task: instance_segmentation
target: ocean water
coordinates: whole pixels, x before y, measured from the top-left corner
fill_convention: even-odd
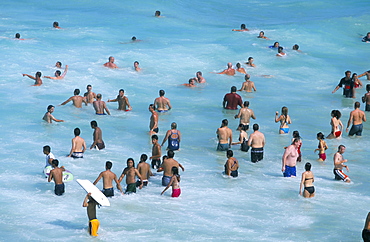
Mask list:
[[[356,99],[344,99],[339,89],[336,94],[331,93],[347,69],[360,74],[369,69],[369,44],[361,43],[361,37],[370,31],[368,23],[370,6],[364,1],[235,1],[231,3],[219,0],[207,1],[73,1],[3,1],[0,16],[0,45],[1,49],[0,76],[1,109],[0,126],[2,133],[0,184],[0,241],[46,240],[59,241],[84,241],[92,239],[88,234],[86,209],[81,206],[86,192],[75,182],[66,183],[66,193],[59,198],[53,194],[54,183],[47,183],[42,173],[45,158],[42,152],[43,145],[50,145],[57,159],[78,178],[94,181],[109,160],[113,162],[112,171],[119,175],[125,167],[127,158],[133,157],[137,163],[142,152],[151,155],[151,145],[148,133],[149,117],[148,106],[158,95],[158,90],[164,89],[173,106],[173,111],[159,116],[160,143],[171,123],[176,122],[183,135],[181,150],[174,156],[186,169],[181,174],[181,197],[172,200],[170,191],[161,196],[161,173],[152,178],[148,187],[130,196],[117,195],[111,200],[111,206],[98,209],[97,216],[101,224],[97,241],[186,241],[224,240],[247,241],[361,241],[361,233],[370,202],[368,155],[370,126],[365,122],[363,137],[351,138],[345,135],[339,140],[328,140],[327,162],[316,162],[317,156],[313,151],[317,147],[316,132],[323,132],[326,136],[330,131],[330,111],[336,108],[342,112],[342,122],[346,124],[354,102],[359,100],[366,90],[358,89]],[[265,159],[257,164],[250,163],[250,154],[239,151],[239,146],[233,146],[234,154],[240,163],[238,179],[225,178],[221,175],[226,158],[225,153],[216,151],[217,140],[215,132],[225,117],[229,120],[229,127],[235,130],[239,122],[233,118],[236,112],[222,110],[222,99],[232,86],[242,87],[243,75],[239,73],[232,77],[214,74],[226,68],[226,62],[245,63],[250,55],[254,57],[256,68],[246,68],[257,88],[255,93],[241,93],[243,100],[248,100],[257,117],[256,122],[266,137]],[[278,135],[279,125],[273,121],[275,111],[280,111],[282,106],[287,106],[292,120],[291,131],[298,130],[303,138],[303,162],[297,165],[298,176],[304,171],[304,162],[311,162],[315,178],[316,197],[312,199],[304,199],[298,195],[300,178],[284,179],[280,171],[283,148],[291,142],[291,135]],[[116,111],[117,103],[108,103],[112,116],[96,116],[91,105],[78,110],[71,105],[57,106],[71,96],[75,87],[84,92],[87,84],[92,84],[94,92],[103,94],[103,100],[114,99],[122,87],[133,108],[131,112]],[[65,156],[69,153],[74,128],[79,127],[88,146],[92,143],[91,120],[96,120],[103,131],[103,137],[107,148],[101,151],[87,150],[84,159],[74,160]],[[334,181],[332,157],[341,143],[347,147],[344,157],[349,160],[351,184]],[[64,80],[43,79],[44,85],[33,88],[33,80],[21,75],[40,71],[45,75],[53,75],[56,60],[69,65],[69,70]],[[41,120],[49,103],[56,106],[54,116],[67,122],[46,124]],[[182,85],[201,70],[208,83],[195,88],[187,88]],[[276,41],[286,48],[287,58],[277,58],[274,50],[265,48]],[[120,69],[112,70],[103,67],[109,56],[114,56]],[[232,28],[239,28],[241,23],[246,23],[249,32],[231,32]],[[137,59],[143,71],[137,74],[132,67]],[[271,40],[255,38],[262,29]],[[290,49],[297,42],[303,53],[294,52]],[[155,10],[161,10],[163,18],[153,18]],[[20,41],[12,39],[18,31],[25,40]],[[62,29],[52,29],[53,21],[58,21]],[[142,41],[130,44],[133,35]],[[233,139],[237,140],[238,132],[234,131]],[[273,75],[267,79],[261,75]],[[369,82],[361,78],[365,86]]]

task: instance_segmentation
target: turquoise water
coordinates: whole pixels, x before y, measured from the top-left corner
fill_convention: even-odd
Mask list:
[[[333,108],[342,111],[342,122],[346,124],[354,103],[365,91],[359,88],[356,100],[342,99],[341,90],[334,94],[330,94],[347,69],[359,74],[369,69],[369,44],[361,43],[361,36],[368,32],[369,5],[362,1],[281,1],[277,2],[247,1],[159,1],[121,2],[66,1],[57,3],[45,1],[8,1],[1,4],[3,10],[0,16],[0,37],[1,57],[0,86],[2,114],[0,119],[2,166],[0,173],[0,203],[1,241],[37,240],[57,240],[84,241],[88,239],[86,209],[81,208],[85,193],[76,182],[66,183],[66,192],[61,198],[53,195],[53,184],[46,182],[42,175],[44,161],[42,146],[50,145],[54,154],[64,166],[78,178],[93,181],[104,168],[106,159],[113,162],[113,172],[119,175],[125,166],[127,158],[132,157],[137,161],[143,152],[150,156],[151,146],[148,131],[150,113],[146,109],[158,95],[158,89],[164,89],[173,106],[172,111],[159,117],[160,142],[174,120],[183,134],[181,149],[175,157],[185,168],[181,181],[182,194],[179,199],[170,199],[170,191],[161,197],[160,174],[154,177],[148,187],[131,196],[116,196],[111,199],[111,207],[98,209],[97,216],[101,223],[99,241],[185,240],[308,241],[361,241],[360,235],[369,206],[370,197],[367,161],[370,125],[365,122],[363,136],[359,138],[344,137],[338,140],[328,140],[327,162],[319,163],[313,150],[317,147],[316,133],[322,131],[326,136],[330,131],[330,113]],[[256,68],[246,68],[257,88],[257,93],[241,93],[243,100],[249,100],[262,132],[266,135],[265,159],[257,164],[250,163],[250,154],[238,151],[238,147],[232,147],[240,164],[240,176],[236,179],[226,179],[221,174],[226,158],[224,153],[215,151],[217,142],[215,133],[224,118],[229,119],[230,126],[234,131],[239,121],[232,118],[236,112],[222,110],[222,98],[234,84],[240,89],[243,79],[241,74],[231,77],[210,73],[223,70],[228,62],[246,62],[249,55],[254,57]],[[312,162],[315,176],[316,197],[308,200],[298,196],[300,178],[284,179],[280,171],[283,147],[290,143],[291,135],[278,135],[278,126],[273,120],[275,111],[280,111],[282,106],[287,106],[292,119],[291,130],[299,130],[303,139],[303,163],[297,165],[297,173],[303,172],[305,162]],[[95,116],[92,106],[78,110],[71,105],[57,106],[71,96],[75,87],[85,91],[86,84],[92,84],[94,92],[102,94],[104,100],[115,98],[119,89],[124,88],[134,110],[126,113],[116,111],[117,103],[108,103],[112,116]],[[79,127],[88,146],[92,141],[91,120],[96,120],[102,129],[107,149],[100,151],[88,150],[83,160],[67,159],[74,127]],[[339,144],[347,145],[345,156],[349,161],[351,184],[333,181],[332,158]],[[45,75],[53,75],[56,60],[69,65],[69,72],[64,80],[43,79],[44,85],[32,88],[33,81],[21,74],[40,71]],[[207,81],[206,85],[191,89],[180,86],[201,70]],[[54,116],[67,122],[47,125],[41,119],[49,103],[56,106]],[[286,48],[287,58],[276,58],[275,51],[265,48],[276,41]],[[113,55],[120,70],[111,70],[101,66]],[[251,32],[231,32],[232,28],[238,28],[244,22]],[[132,67],[135,60],[140,62],[142,73],[135,73]],[[11,39],[17,31],[28,40],[18,41]],[[272,40],[256,39],[260,29]],[[301,54],[289,50],[296,43],[300,45]],[[53,21],[58,21],[63,29],[57,30],[52,28]],[[161,10],[163,18],[153,18],[155,10]],[[126,44],[134,35],[142,42]],[[274,75],[266,79],[260,75]],[[234,140],[239,134],[234,132]]]

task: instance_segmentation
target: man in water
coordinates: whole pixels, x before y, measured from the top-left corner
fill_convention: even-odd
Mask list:
[[[195,83],[195,79],[197,78],[190,78],[188,82],[189,83],[182,84],[182,86],[191,87],[196,87]]]
[[[96,100],[96,95],[93,91],[92,93],[92,87],[89,83],[89,85],[87,85],[86,90],[87,88],[87,92],[84,93],[84,96],[86,100],[86,103],[93,103],[94,101],[95,98]]]
[[[163,17],[159,15],[161,15],[161,12],[157,10],[156,12],[155,10],[155,15],[153,16],[158,17]]]
[[[151,112],[150,123],[149,127],[150,129],[150,135],[154,134],[159,132],[158,123],[158,116],[157,112],[154,110],[154,106],[155,105],[151,104],[149,106],[149,111]]]
[[[251,75],[247,74],[245,76],[245,82],[243,82],[241,89],[237,91],[241,91],[252,92],[252,88],[255,92],[256,90],[256,89],[255,85],[253,81],[250,81],[250,76]]]
[[[263,149],[265,145],[265,139],[264,134],[259,131],[259,126],[258,124],[254,124],[253,127],[254,133],[251,134],[248,140],[248,146],[252,147],[251,150],[251,162],[255,163],[259,161],[263,160],[263,154],[264,150]]]
[[[116,99],[109,100],[106,102],[118,102],[118,110],[128,111],[132,110],[132,108],[127,97],[124,94],[124,90],[120,88],[119,93],[116,98]]]
[[[58,165],[59,165],[59,161],[57,159],[53,159],[52,164],[53,169],[51,170],[48,179],[48,183],[49,181],[50,183],[53,178],[55,184],[55,188],[54,191],[55,195],[60,196],[65,192],[65,186],[63,182],[63,171],[66,170],[62,167],[59,168]]]
[[[240,32],[249,31],[249,29],[247,29],[245,24],[241,24],[241,29],[240,30],[238,29],[232,29],[232,31],[239,31]]]
[[[364,112],[365,111],[360,110],[360,104],[359,102],[355,102],[354,107],[356,109],[350,112],[350,116],[347,125],[346,132],[348,132],[348,129],[352,122],[352,125],[351,130],[350,130],[348,135],[351,136],[355,135],[356,133],[356,136],[361,136],[362,134],[363,126],[362,122],[366,122],[366,116]]]
[[[128,158],[127,161],[127,166],[123,171],[119,179],[119,182],[121,182],[126,174],[126,181],[127,187],[125,193],[125,194],[136,193],[136,185],[137,183],[135,177],[136,179],[136,176],[141,180],[138,182],[142,183],[142,179],[140,174],[138,170],[135,167],[134,161],[132,158]]]
[[[291,145],[286,148],[282,157],[282,170],[284,177],[296,177],[296,162],[299,155],[298,154],[298,148],[300,144],[300,143],[299,139],[295,138],[292,143]]]
[[[113,56],[110,56],[108,60],[110,60],[104,64],[104,66],[109,68],[114,69],[118,68],[116,64],[114,63],[114,59],[115,60]]]
[[[161,146],[158,142],[158,136],[156,135],[152,135],[152,138],[151,136],[153,146],[152,147],[152,155],[149,159],[151,160],[151,164],[153,169],[158,169],[160,166],[161,160],[160,162],[161,154]]]
[[[139,62],[137,61],[134,62],[134,67],[135,71],[139,72],[140,70],[141,72],[141,68],[139,66]]]
[[[52,162],[55,158],[55,156],[51,153],[51,149],[50,146],[47,145],[43,147],[43,152],[46,156],[46,162],[45,167],[48,166],[52,166]]]
[[[55,67],[60,68],[62,68],[62,63],[59,61],[57,61],[55,65]]]
[[[102,192],[106,197],[110,197],[114,196],[113,181],[113,179],[116,183],[118,189],[123,193],[121,186],[117,178],[116,174],[111,171],[112,166],[112,162],[108,161],[106,161],[106,165],[105,166],[106,170],[100,173],[96,180],[92,183],[95,185],[98,183],[101,178],[103,178],[103,188]]]
[[[43,119],[44,120],[49,123],[52,123],[52,121],[59,122],[64,122],[64,120],[60,120],[55,118],[52,114],[54,112],[54,108],[56,108],[52,105],[49,105],[47,108],[47,112],[44,114]]]
[[[198,83],[206,83],[206,81],[204,77],[202,76],[202,72],[200,71],[199,70],[196,74],[196,79]]]
[[[59,27],[59,23],[57,22],[53,22],[53,27],[57,29],[61,29],[61,27]]]
[[[368,78],[366,79],[370,81],[370,70],[369,70],[360,75],[358,75],[358,78],[365,76]]]
[[[283,52],[283,47],[279,46],[278,49],[278,54],[277,52],[276,56],[281,57],[286,56],[286,54],[287,53]]]
[[[81,131],[80,130],[79,128],[75,128],[74,130],[74,134],[75,136],[72,140],[72,146],[69,154],[68,157],[77,158],[83,158],[83,154],[86,150],[86,144],[84,140],[84,139],[79,136]]]
[[[251,67],[255,67],[255,64],[252,62],[254,61],[253,57],[249,57],[248,60],[248,62],[244,63],[248,66]]]
[[[161,145],[162,147],[167,140],[168,138],[168,145],[167,150],[179,150],[179,146],[181,138],[181,133],[178,129],[177,131],[177,125],[174,121],[172,124],[171,122],[171,129],[166,132],[166,135],[163,140]]]
[[[41,86],[42,84],[43,83],[41,78],[42,74],[41,72],[36,72],[35,77],[28,74],[23,74],[21,75],[26,76],[30,78],[31,79],[35,80],[35,81],[34,85],[31,86]]]
[[[233,157],[233,152],[232,150],[228,150],[226,153],[227,158],[228,158],[224,166],[225,168],[225,175],[229,176],[236,177],[238,176],[238,172],[239,164],[237,159]]]
[[[224,74],[232,76],[235,75],[235,71],[232,67],[232,63],[228,62],[230,63],[227,63],[227,69],[226,69],[223,71],[219,73],[216,74]]]
[[[97,100],[93,102],[93,106],[95,110],[97,115],[107,115],[104,113],[104,109],[106,111],[109,116],[110,114],[110,112],[108,108],[107,107],[105,102],[101,100],[102,98],[102,96],[99,92],[96,97]]]
[[[370,32],[368,32],[366,36],[363,37],[362,42],[364,42],[369,43],[370,41]]]
[[[83,102],[87,105],[86,99],[83,97],[78,94],[80,94],[80,90],[79,89],[75,89],[74,92],[74,96],[71,97],[64,102],[59,105],[64,105],[71,101],[72,101],[74,106],[77,108],[82,108],[82,104]]]
[[[225,109],[229,109],[236,110],[238,105],[243,108],[243,106],[242,99],[240,95],[236,93],[237,89],[235,86],[232,86],[231,88],[231,92],[225,95],[223,101],[223,108]]]
[[[348,183],[351,182],[350,178],[345,174],[344,174],[342,170],[344,166],[348,172],[349,170],[348,166],[343,164],[344,163],[348,161],[347,159],[343,159],[343,154],[345,151],[346,147],[343,145],[339,145],[338,147],[338,151],[335,153],[333,158],[334,160],[334,168],[333,172],[335,176],[335,180],[342,180]]]
[[[218,151],[228,151],[232,143],[232,131],[229,127],[228,129],[228,121],[227,119],[223,119],[222,122],[221,127],[217,129],[216,133],[219,142],[217,148]]]
[[[366,92],[362,98],[362,102],[365,103],[366,103],[365,110],[366,111],[370,111],[370,84],[367,84],[366,87],[367,94]]]
[[[159,112],[165,112],[169,111],[172,107],[168,98],[164,97],[165,93],[165,91],[164,90],[160,90],[159,93],[159,97],[154,100],[154,110],[157,110]]]
[[[89,221],[89,234],[93,236],[98,236],[98,230],[100,223],[98,219],[96,217],[96,206],[99,205],[91,196],[91,193],[88,193],[85,198],[83,202],[83,207],[87,207],[87,213]]]
[[[91,120],[91,128],[94,129],[93,138],[93,143],[90,148],[91,149],[95,148],[99,150],[101,150],[105,148],[105,145],[103,140],[102,139],[102,132],[100,128],[99,128],[97,123],[94,119],[92,122]]]
[[[146,164],[147,157],[148,158],[146,154],[142,154],[140,158],[140,161],[138,165],[137,164],[137,169],[139,172],[141,176],[142,182],[138,181],[137,182],[136,186],[140,188],[138,189],[142,189],[143,186],[147,186],[148,184],[148,180],[150,176],[154,176],[152,172],[151,171],[150,166],[147,162]]]
[[[339,83],[336,87],[332,92],[333,93],[335,93],[338,89],[344,85],[343,91],[343,95],[345,95],[347,99],[348,98],[352,98],[353,96],[353,86],[354,82],[351,77],[351,70],[350,72],[349,70],[345,72],[345,77],[342,78]]]
[[[173,158],[175,153],[171,150],[168,150],[167,153],[167,159],[164,159],[162,165],[161,163],[161,167],[156,171],[160,172],[163,171],[162,184],[162,186],[167,186],[169,183],[172,177],[172,167],[176,167],[178,168],[180,167],[184,172],[184,167],[174,159]]]
[[[240,118],[240,124],[244,125],[243,126],[243,130],[245,131],[249,130],[250,117],[251,118],[256,119],[256,118],[254,114],[253,110],[249,109],[249,101],[245,101],[244,103],[244,107],[240,109],[238,114],[236,116],[235,114],[235,119]]]
[[[55,77],[48,76],[44,76],[44,78],[52,79],[55,80],[59,80],[64,78],[68,70],[68,65],[66,65],[65,69],[62,75],[60,70],[55,71]]]
[[[247,74],[244,68],[242,68],[240,63],[237,63],[236,66],[237,67],[236,70],[237,71],[244,74]]]
[[[259,38],[266,39],[267,40],[271,40],[269,38],[264,35],[264,31],[260,31],[258,36],[256,37]]]
[[[364,228],[362,231],[362,237],[364,242],[369,242],[370,240],[370,212],[369,212],[366,219],[365,223]]]

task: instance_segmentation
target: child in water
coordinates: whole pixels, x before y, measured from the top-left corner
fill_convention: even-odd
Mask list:
[[[172,174],[173,174],[169,183],[166,187],[162,192],[161,195],[171,186],[172,186],[172,193],[171,197],[179,197],[181,193],[181,190],[179,185],[180,181],[180,175],[178,173],[178,167],[174,167],[176,166],[172,167]]]
[[[319,151],[319,157],[318,161],[325,161],[326,159],[326,157],[325,150],[329,148],[328,147],[325,141],[324,140],[324,135],[321,132],[317,133],[317,139],[319,140],[319,144],[317,150],[316,148],[314,152]]]

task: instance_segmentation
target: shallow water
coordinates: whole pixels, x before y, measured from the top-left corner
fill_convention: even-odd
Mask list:
[[[42,176],[44,161],[42,146],[50,145],[54,154],[64,166],[78,178],[93,181],[104,168],[106,159],[113,162],[113,172],[119,175],[125,166],[127,158],[132,157],[137,161],[143,152],[150,156],[151,145],[148,133],[149,117],[148,106],[158,95],[158,89],[164,89],[173,106],[173,111],[159,116],[160,142],[174,120],[183,134],[181,149],[175,157],[186,169],[181,175],[182,195],[177,199],[170,198],[170,191],[161,197],[160,174],[154,177],[148,187],[131,196],[118,195],[110,200],[112,206],[99,209],[97,215],[101,223],[98,240],[108,241],[177,240],[188,240],[307,241],[359,241],[370,198],[367,162],[370,127],[365,122],[363,136],[359,138],[344,137],[338,140],[328,140],[327,162],[319,163],[313,150],[317,147],[316,133],[322,131],[326,136],[330,131],[330,113],[333,108],[342,111],[342,122],[346,125],[355,100],[343,99],[339,90],[334,94],[330,94],[347,69],[360,74],[369,69],[368,62],[369,44],[360,43],[361,36],[368,32],[368,12],[361,1],[309,1],[282,1],[276,2],[241,1],[231,4],[217,0],[204,2],[188,1],[95,2],[67,0],[59,3],[40,1],[16,1],[3,3],[3,10],[0,16],[0,37],[2,55],[0,78],[2,115],[0,119],[2,166],[0,173],[0,202],[1,240],[57,240],[84,241],[88,238],[86,209],[81,208],[85,193],[76,182],[66,183],[66,192],[61,198],[53,195],[53,183],[48,184]],[[240,176],[236,179],[224,178],[221,174],[226,158],[224,152],[215,152],[217,141],[215,133],[224,118],[229,119],[230,128],[235,129],[240,121],[233,119],[235,112],[222,110],[222,97],[234,85],[240,88],[243,81],[242,73],[232,77],[210,73],[223,70],[228,62],[246,62],[249,55],[254,57],[256,68],[246,68],[257,88],[257,93],[241,94],[243,100],[249,100],[267,141],[264,160],[256,164],[250,163],[250,155],[233,148],[235,156],[240,162]],[[275,111],[280,111],[285,104],[292,119],[291,131],[298,129],[303,139],[303,162],[297,165],[297,173],[303,172],[305,162],[311,162],[315,176],[316,198],[304,199],[298,195],[300,178],[284,179],[280,171],[283,147],[290,143],[291,135],[278,135],[278,126],[273,120]],[[134,110],[124,113],[116,110],[117,103],[108,103],[112,116],[96,116],[91,105],[78,110],[71,105],[57,106],[72,95],[75,87],[84,92],[87,84],[92,84],[94,92],[102,94],[104,100],[115,98],[119,89],[124,88]],[[91,120],[96,120],[102,129],[107,149],[100,151],[88,150],[83,160],[67,158],[74,127],[79,127],[88,146],[92,143]],[[351,184],[333,181],[332,158],[339,144],[347,145],[345,156],[349,161]],[[30,86],[34,81],[20,74],[40,71],[45,75],[53,75],[56,60],[69,65],[69,71],[65,79],[60,81],[44,79],[41,87]],[[56,106],[54,116],[67,122],[47,125],[41,119],[49,103]],[[192,89],[180,86],[201,70],[208,84]],[[286,48],[287,58],[276,58],[275,51],[265,48],[276,41]],[[110,70],[101,66],[113,55],[120,70]],[[238,28],[244,22],[251,32],[231,32],[232,28]],[[136,59],[143,70],[140,74],[133,71],[132,65]],[[256,39],[260,29],[272,40]],[[26,41],[10,40],[18,31]],[[295,43],[300,44],[301,54],[290,50]],[[57,30],[51,27],[53,21],[58,21],[63,29]],[[125,44],[135,35],[142,42]],[[155,10],[161,10],[163,18],[153,18]],[[358,91],[356,101],[365,93],[363,88]],[[274,75],[266,79],[260,75]],[[235,141],[239,135],[234,131]],[[367,81],[361,78],[365,86]]]

